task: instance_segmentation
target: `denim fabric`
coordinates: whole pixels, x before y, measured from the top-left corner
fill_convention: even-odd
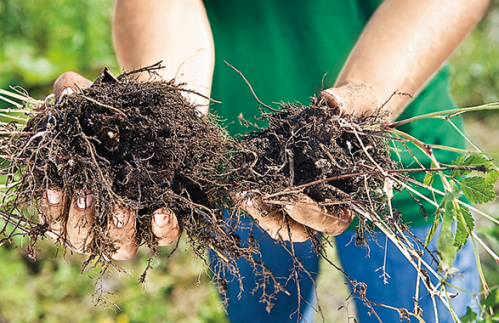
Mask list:
[[[385,259],[385,235],[381,233],[376,236],[376,241],[369,241],[369,253],[365,248],[356,247],[351,241],[353,233],[349,230],[336,238],[337,251],[343,268],[351,278],[367,284],[367,297],[372,301],[413,311],[417,272],[394,245],[389,240],[387,247],[385,271],[390,277],[385,281],[381,276],[382,270],[376,270],[382,267]],[[252,294],[256,279],[252,268],[246,260],[240,258],[237,262],[242,276],[244,276],[244,290],[239,298],[240,289],[237,281],[229,282],[227,289],[228,304],[227,313],[231,323],[255,322],[264,323],[296,322],[298,303],[296,283],[289,281],[286,285],[286,290],[292,295],[278,294],[271,312],[267,313],[265,304],[260,301],[261,291]],[[277,277],[288,277],[293,265],[290,255],[281,245],[259,230],[255,230],[254,235],[260,242],[262,256],[261,260],[272,270]],[[480,288],[477,268],[472,243],[468,243],[458,254],[453,264],[464,277],[457,276],[450,279],[450,283],[464,290],[477,294]],[[305,321],[311,323],[316,312],[309,304],[316,303],[313,285],[309,277],[302,274],[300,281],[301,295],[309,297],[301,302],[301,312]],[[294,244],[296,254],[315,280],[318,270],[318,258],[312,250],[311,242]],[[468,306],[475,304],[473,296],[448,288],[448,293],[459,293],[451,302],[458,316],[464,315]],[[420,283],[419,305],[422,309],[425,321],[429,323],[435,321],[433,305],[426,289]],[[358,298],[356,300],[358,323],[379,322],[375,316],[368,314],[369,310]],[[383,322],[400,322],[400,317],[397,311],[378,306],[373,307]],[[442,303],[437,304],[440,322],[453,322],[449,312]],[[430,226],[410,228],[413,234],[424,241]],[[244,242],[248,237],[247,230],[238,233]],[[429,250],[436,250],[436,238],[429,244]],[[430,256],[425,254],[424,259],[431,264]],[[273,291],[273,285],[269,284],[268,292]],[[286,284],[283,278],[279,283]]]
[[[376,238],[377,242],[369,240],[369,258],[367,250],[357,247],[350,242],[351,234],[342,234],[336,238],[337,249],[342,267],[351,278],[368,284],[366,294],[369,300],[399,308],[404,308],[410,311],[414,311],[414,303],[413,298],[416,294],[416,284],[417,274],[414,268],[389,239],[387,246],[385,271],[390,277],[386,281],[381,277],[385,254],[385,235],[380,233]],[[460,276],[455,276],[449,279],[449,283],[465,291],[476,293],[480,292],[480,283],[472,241],[469,241],[457,255],[452,267],[459,269]],[[449,287],[447,291],[459,295],[451,300],[451,304],[458,317],[463,316],[468,306],[478,309],[474,297]],[[435,322],[434,308],[429,294],[424,285],[420,284],[418,305],[422,308],[424,320],[428,323]],[[376,312],[384,322],[400,322],[399,312],[380,306],[373,306]],[[355,298],[357,309],[357,315],[359,323],[379,322],[376,317],[368,314],[369,309],[363,305],[361,300]],[[437,309],[440,323],[454,322],[449,312],[441,301],[437,301]],[[411,232],[424,242],[430,226],[411,228]],[[436,266],[427,251],[422,258],[436,270]],[[429,251],[436,251],[436,236],[430,243],[428,247]],[[438,281],[430,275],[434,285]],[[412,321],[417,320],[412,317]]]

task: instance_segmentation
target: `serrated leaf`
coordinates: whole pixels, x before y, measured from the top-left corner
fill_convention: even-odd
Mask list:
[[[493,166],[490,160],[483,156],[475,155],[470,155],[465,157],[461,155],[456,160],[452,162],[452,165],[457,166],[479,166],[486,165],[487,167],[491,167]],[[451,172],[451,176],[456,177],[460,177],[468,174],[472,172],[469,170],[454,170]]]
[[[466,222],[466,225],[470,231],[473,231],[475,227],[475,222],[470,209],[466,207],[461,205],[460,208],[461,211],[464,218]]]
[[[493,184],[487,183],[485,177],[472,176],[474,177],[463,178],[459,183],[463,192],[468,199],[473,203],[480,204],[492,201],[496,199],[497,197],[496,193],[495,193]]]
[[[499,178],[499,171],[495,169],[492,169],[486,174],[485,178],[485,182],[488,184],[495,184]]]
[[[461,155],[455,160],[451,162],[453,163],[450,163],[455,166],[463,166],[464,162],[464,157],[465,156]],[[451,176],[455,177],[459,177],[464,175],[465,171],[455,170],[454,169],[451,173]]]
[[[440,217],[437,215],[434,220],[430,229],[426,237],[425,243],[424,246],[427,247],[433,238],[436,232],[440,222]]]
[[[432,173],[427,173],[424,178],[424,185],[430,186],[433,182],[433,177]]]
[[[469,231],[473,231],[475,224],[470,210],[466,207],[460,206],[460,208],[456,210],[455,219],[457,224],[455,237],[453,245],[457,248],[457,252],[465,245],[469,236]]]
[[[469,235],[467,231],[466,232],[466,227],[461,223],[463,222],[457,222],[456,229],[456,233],[454,239],[453,246],[457,248],[457,251],[461,250],[461,249],[464,245],[466,242]]]

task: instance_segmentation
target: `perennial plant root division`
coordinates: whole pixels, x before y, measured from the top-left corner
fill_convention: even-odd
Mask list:
[[[366,176],[349,176],[365,172],[375,166],[386,170],[394,167],[388,152],[386,140],[368,133],[367,128],[379,119],[379,115],[359,118],[349,115],[338,115],[339,110],[322,105],[315,98],[310,106],[287,104],[281,105],[281,110],[275,113],[262,113],[262,117],[270,122],[268,127],[245,136],[242,141],[243,152],[235,156],[233,163],[239,167],[237,174],[237,191],[252,198],[263,197],[265,201],[278,208],[284,204],[273,202],[286,200],[291,203],[298,198],[297,192],[304,193],[323,206],[325,211],[335,212],[345,208],[349,209],[352,203],[369,201],[368,192],[381,186],[385,180],[382,174]]]
[[[22,214],[31,224],[30,236],[36,240],[48,227],[36,223],[41,200],[47,189],[61,190],[64,196],[74,199],[81,192],[92,192],[96,202],[96,220],[91,229],[94,238],[89,250],[94,254],[110,256],[115,248],[107,239],[106,228],[114,205],[133,210],[137,214],[137,238],[155,251],[157,244],[151,230],[152,211],[163,207],[172,210],[190,240],[194,251],[202,257],[208,249],[216,251],[222,265],[216,267],[215,276],[223,290],[225,272],[229,271],[237,276],[238,270],[233,260],[243,256],[262,272],[262,283],[271,277],[277,292],[284,288],[254,256],[259,253],[258,242],[252,239],[243,242],[235,232],[240,224],[237,211],[228,219],[224,219],[221,210],[234,208],[229,196],[245,196],[249,198],[262,198],[273,211],[296,201],[300,194],[307,194],[327,212],[333,212],[360,204],[383,207],[383,203],[371,203],[372,190],[385,184],[381,172],[365,174],[372,169],[393,169],[385,140],[372,134],[380,129],[371,125],[380,121],[377,116],[357,118],[349,115],[342,115],[314,99],[310,106],[283,104],[275,114],[262,112],[261,117],[269,121],[267,129],[253,128],[251,133],[238,139],[231,138],[217,123],[215,116],[201,116],[182,93],[187,90],[171,81],[137,82],[132,72],[115,78],[106,69],[92,87],[65,97],[55,104],[47,103],[34,112],[21,132],[4,127],[4,131],[13,132],[3,140],[4,174],[8,174],[11,183],[17,182],[5,196],[4,207],[12,214]],[[262,300],[270,304],[273,298],[264,289]],[[312,237],[321,247],[317,235]]]
[[[96,254],[112,254],[112,245],[105,242],[108,217],[115,205],[134,210],[137,215],[137,232],[139,241],[143,240],[151,246],[155,243],[151,230],[151,216],[154,210],[164,207],[175,213],[182,228],[203,249],[210,246],[218,251],[234,252],[232,238],[224,234],[221,215],[214,207],[216,198],[222,198],[229,187],[228,174],[224,175],[224,168],[228,163],[230,140],[213,118],[201,116],[182,94],[183,88],[171,82],[137,82],[123,75],[119,81],[105,70],[92,87],[74,95],[64,96],[56,105],[47,105],[45,111],[36,114],[26,125],[24,132],[28,135],[20,137],[8,147],[7,155],[17,156],[11,160],[11,174],[21,168],[20,186],[16,205],[39,201],[47,189],[60,190],[72,198],[81,191],[91,192],[96,202],[96,222],[91,230],[96,237],[91,250]]]

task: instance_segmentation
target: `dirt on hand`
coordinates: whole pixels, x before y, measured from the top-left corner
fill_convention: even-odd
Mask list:
[[[182,93],[187,90],[173,81],[137,82],[132,71],[115,78],[105,69],[93,86],[76,94],[64,96],[58,103],[47,103],[32,115],[21,136],[16,136],[1,148],[6,157],[4,167],[11,180],[19,178],[11,199],[3,204],[9,210],[39,209],[41,199],[47,189],[61,190],[65,196],[74,196],[81,190],[93,192],[96,203],[95,221],[90,231],[94,238],[89,250],[95,255],[111,255],[115,250],[106,233],[108,217],[114,207],[129,208],[137,214],[137,237],[156,254],[157,243],[151,231],[151,221],[154,210],[165,207],[174,212],[182,229],[186,232],[194,252],[202,258],[209,249],[217,253],[220,264],[214,272],[214,280],[224,283],[226,271],[239,275],[234,260],[244,256],[261,273],[264,281],[271,277],[276,293],[284,290],[269,270],[253,256],[259,253],[258,240],[241,241],[235,231],[241,226],[240,215],[230,198],[231,194],[245,194],[251,198],[261,198],[275,211],[298,199],[299,194],[306,194],[327,211],[334,212],[360,203],[383,208],[384,204],[371,203],[372,190],[383,185],[384,177],[380,174],[365,174],[369,169],[393,169],[386,140],[375,135],[379,127],[370,132],[370,125],[380,122],[380,115],[357,118],[349,115],[342,115],[313,98],[310,106],[283,103],[275,114],[263,112],[261,117],[269,121],[268,129],[251,127],[253,132],[237,139],[231,137],[217,123],[216,116],[202,116]],[[36,212],[25,217],[36,225],[30,235],[35,241],[48,229],[43,224],[36,224]],[[322,244],[319,236],[311,235],[319,252]],[[264,292],[262,299],[270,305],[274,296]],[[236,209],[227,219],[221,212],[225,209]],[[366,226],[366,219],[361,219],[360,224]]]

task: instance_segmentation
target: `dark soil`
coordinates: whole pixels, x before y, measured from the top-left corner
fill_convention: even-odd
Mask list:
[[[390,158],[386,140],[365,133],[365,127],[381,120],[379,115],[359,118],[349,115],[339,115],[337,110],[329,108],[314,99],[310,106],[284,104],[277,113],[262,113],[262,117],[269,121],[268,129],[256,130],[249,135],[243,137],[241,143],[244,151],[236,155],[232,162],[239,167],[237,174],[237,192],[249,192],[250,196],[276,196],[270,199],[293,199],[299,190],[332,211],[348,207],[356,201],[368,201],[368,190],[373,190],[383,184],[383,176],[356,176],[340,178],[344,175],[362,173],[374,166],[371,159],[385,169],[392,169],[394,165]],[[326,179],[341,177],[332,181]],[[315,185],[309,185],[317,181]],[[275,194],[290,192],[286,194]]]
[[[152,211],[165,206],[175,213],[196,254],[203,257],[210,248],[221,257],[213,278],[224,284],[224,273],[228,271],[237,276],[238,271],[233,260],[243,256],[262,272],[262,279],[276,281],[265,266],[252,258],[258,252],[258,242],[253,239],[243,242],[234,232],[240,224],[237,211],[228,219],[224,219],[221,210],[234,207],[228,197],[232,193],[245,193],[253,197],[263,196],[267,201],[278,200],[293,201],[299,192],[306,194],[330,211],[351,207],[354,203],[368,203],[370,190],[383,185],[382,175],[348,176],[372,169],[376,164],[384,168],[393,168],[385,140],[369,134],[369,125],[379,121],[378,116],[356,118],[349,115],[338,115],[336,110],[324,106],[315,99],[310,106],[283,104],[275,114],[262,112],[262,118],[268,119],[269,127],[265,129],[253,129],[252,133],[237,140],[229,137],[212,116],[201,116],[182,94],[185,89],[173,81],[136,82],[132,73],[122,75],[117,79],[105,70],[92,87],[77,94],[66,96],[57,104],[46,104],[29,122],[24,129],[25,135],[17,137],[3,149],[3,154],[9,156],[8,173],[20,179],[15,200],[10,201],[13,210],[28,206],[37,211],[41,198],[47,189],[58,189],[72,197],[80,189],[89,189],[96,198],[95,242],[91,252],[97,255],[113,253],[112,245],[105,243],[108,217],[114,205],[134,210],[138,215],[137,228],[138,238],[155,252],[157,244],[150,227]],[[38,225],[31,237],[44,234],[44,226]],[[263,293],[262,300],[270,304],[274,296]],[[317,236],[311,236],[319,249],[322,243]],[[275,283],[276,293],[283,287]],[[274,209],[281,206],[272,203]]]
[[[47,189],[63,190],[71,195],[80,189],[89,189],[96,198],[96,225],[105,228],[113,204],[134,210],[138,213],[137,235],[153,248],[155,242],[150,232],[151,213],[162,206],[169,208],[176,214],[180,224],[190,238],[194,239],[201,255],[208,245],[220,252],[233,251],[227,243],[232,239],[224,234],[221,213],[215,207],[217,198],[222,198],[230,188],[229,175],[223,173],[230,156],[229,143],[233,142],[217,124],[214,118],[201,116],[182,94],[182,86],[169,82],[135,82],[132,75],[124,75],[117,80],[105,70],[92,87],[76,95],[64,96],[59,103],[47,106],[46,112],[37,114],[26,126],[25,131],[35,135],[20,138],[17,145],[26,170],[21,179],[24,202],[39,201]],[[108,252],[100,246],[94,246],[94,252],[98,254]],[[16,162],[15,168],[22,166]]]

